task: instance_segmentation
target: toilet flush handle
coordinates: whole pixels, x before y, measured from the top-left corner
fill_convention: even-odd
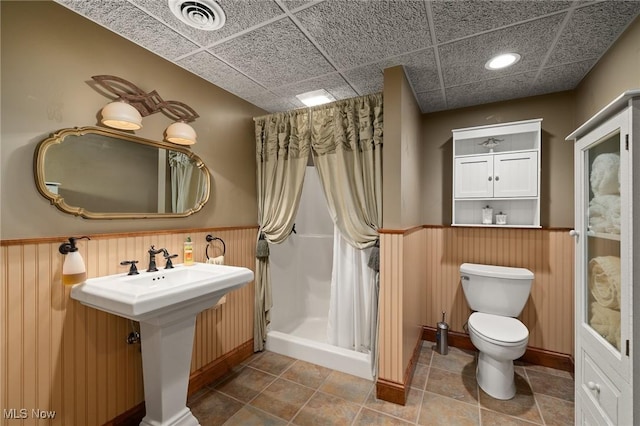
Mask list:
[[[461,280],[469,280],[469,277],[467,276],[463,276],[465,275],[461,276]]]

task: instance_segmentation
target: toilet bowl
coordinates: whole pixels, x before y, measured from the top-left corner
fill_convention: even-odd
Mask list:
[[[516,394],[513,361],[523,355],[527,347],[529,332],[525,325],[514,317],[520,314],[529,296],[533,273],[526,269],[464,263],[460,268],[461,279],[465,296],[470,307],[474,311],[468,319],[468,331],[472,342],[479,352],[476,376],[479,385],[489,396],[503,400],[510,399]]]
[[[470,316],[468,323],[468,330],[472,342],[479,352],[476,376],[479,386],[488,394],[497,399],[511,399],[515,394],[514,370],[513,361],[523,355],[526,349],[528,341],[528,329],[518,319],[476,312]]]

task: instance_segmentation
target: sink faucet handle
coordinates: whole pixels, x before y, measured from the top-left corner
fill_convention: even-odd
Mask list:
[[[165,249],[163,249],[163,255],[166,261],[165,269],[171,269],[174,267],[171,259],[175,258],[179,255],[177,254],[170,255],[168,251]]]
[[[136,260],[126,260],[120,262],[120,265],[124,266],[126,265],[130,265],[130,269],[129,270],[128,275],[135,275],[139,274],[136,265],[139,262]]]

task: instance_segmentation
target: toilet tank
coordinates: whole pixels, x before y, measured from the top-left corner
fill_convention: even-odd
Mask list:
[[[529,269],[500,266],[465,263],[460,266],[460,276],[464,294],[470,308],[474,311],[512,317],[517,317],[523,309],[529,296],[534,275]]]

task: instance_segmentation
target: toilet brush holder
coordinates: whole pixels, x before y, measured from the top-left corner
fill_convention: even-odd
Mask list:
[[[443,355],[447,355],[448,351],[448,337],[449,325],[445,321],[445,317],[446,313],[444,311],[442,314],[442,321],[437,323],[436,340],[436,350],[439,354]]]

